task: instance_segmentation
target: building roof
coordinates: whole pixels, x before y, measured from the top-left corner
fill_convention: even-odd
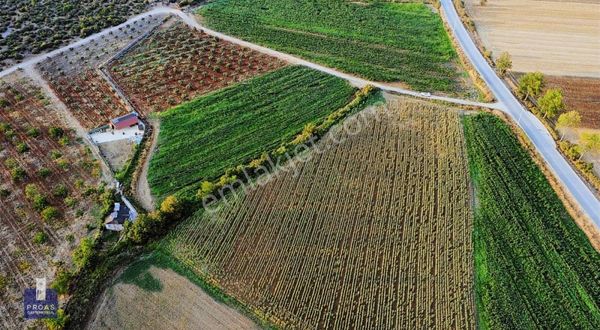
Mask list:
[[[132,126],[138,124],[138,117],[137,113],[133,112],[128,114],[111,120],[111,124],[117,128],[124,128]]]
[[[113,211],[110,216],[112,220],[110,223],[117,224],[122,224],[126,221],[130,219],[130,211],[127,205],[119,203],[115,203]]]

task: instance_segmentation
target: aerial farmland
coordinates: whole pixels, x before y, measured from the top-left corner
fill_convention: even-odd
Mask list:
[[[285,64],[274,58],[222,41],[215,37],[196,31],[181,21],[168,21],[139,45],[108,64],[111,74],[137,107],[146,113],[153,111],[161,111],[190,100],[199,95],[223,88],[231,84],[281,67]]]
[[[600,329],[600,121],[598,103],[600,40],[598,4],[589,0],[549,1],[452,0],[402,1],[292,0],[134,1],[16,1],[0,4],[0,292],[0,329],[534,329]]]
[[[215,211],[201,211],[175,229],[164,242],[164,250],[200,273],[212,279],[229,293],[266,317],[277,326],[299,328],[371,328],[472,327],[474,323],[474,303],[471,290],[471,211],[465,147],[458,112],[418,102],[397,99],[386,114],[380,109],[350,118],[346,131],[359,133],[345,138],[345,130],[333,131],[315,149],[315,153],[303,156],[311,159],[297,168],[285,168],[266,184],[244,195],[233,197]]]
[[[497,61],[503,55],[509,54],[511,61],[511,69],[507,76],[507,83],[513,84],[515,93],[522,94],[519,87],[529,84],[522,78],[532,74],[539,74],[540,80],[534,83],[536,92],[524,98],[530,109],[538,114],[542,121],[560,136],[562,151],[583,176],[593,183],[596,190],[600,188],[600,146],[596,141],[600,141],[600,59],[600,4],[596,1],[577,0],[559,1],[500,1],[496,0],[482,1],[469,0],[463,2],[466,15],[462,17],[473,28],[472,32],[484,54]],[[539,101],[547,93],[551,93],[558,97],[555,109],[548,114]],[[575,120],[565,124],[568,112]]]

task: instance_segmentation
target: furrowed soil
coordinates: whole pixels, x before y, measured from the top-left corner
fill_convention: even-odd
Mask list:
[[[578,111],[582,117],[582,128],[600,129],[600,79],[581,78],[571,77],[545,76],[546,87],[551,88],[560,88],[563,92],[564,99],[567,109]]]
[[[99,164],[62,119],[60,113],[38,87],[18,73],[0,81],[0,185],[0,265],[0,329],[22,329],[32,324],[23,319],[23,289],[35,286],[35,278],[45,277],[49,285],[54,278],[59,262],[68,266],[71,262],[71,252],[81,238],[89,234],[86,225],[95,221],[99,208],[96,202],[101,172]]]

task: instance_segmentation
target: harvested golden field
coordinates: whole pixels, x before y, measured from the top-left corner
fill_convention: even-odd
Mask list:
[[[170,262],[158,256],[138,261],[132,265],[124,272],[113,286],[109,288],[101,298],[100,303],[91,321],[88,325],[88,329],[228,329],[259,329],[252,320],[245,316],[235,309],[215,300],[192,281],[168,266]]]
[[[568,110],[577,110],[582,116],[582,126],[588,128],[600,129],[600,79],[550,76],[546,76],[545,79],[547,88],[560,88],[563,92],[565,103]]]
[[[468,12],[476,25],[477,31],[487,49],[491,50],[495,57],[505,50],[512,54],[514,71],[524,72],[539,71],[552,75],[564,75],[600,78],[600,3],[596,0],[575,0],[567,1],[545,0],[488,0],[486,5],[480,6],[480,0],[465,0]]]
[[[293,328],[395,329],[474,328],[472,228],[468,169],[459,112],[409,99],[393,99],[386,110],[370,108],[349,119],[333,130],[307,154],[263,181],[261,185],[220,202],[219,207],[201,211],[184,222],[164,240],[161,250],[172,255],[200,275],[278,326]]]

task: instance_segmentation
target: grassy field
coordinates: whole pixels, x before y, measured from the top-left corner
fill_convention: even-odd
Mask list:
[[[156,253],[134,262],[119,276],[113,285],[106,290],[100,301],[97,311],[89,324],[89,329],[166,329],[254,329],[258,328],[251,319],[245,316],[236,309],[236,304],[219,298],[215,299],[205,291],[211,289],[192,272],[182,267],[166,256]]]
[[[402,82],[418,90],[425,90],[451,92],[459,89],[457,81],[459,76],[452,64],[456,63],[457,58],[439,16],[424,4],[402,4],[382,3],[368,4],[339,0],[296,1],[292,0],[271,1],[267,0],[244,0],[238,1],[218,0],[200,9],[199,13],[208,26],[275,49],[300,56],[304,58],[376,81]]]
[[[508,127],[499,119],[491,115],[482,114],[475,116],[467,116],[464,121],[472,172],[477,192],[477,204],[474,238],[476,276],[476,293],[478,324],[483,329],[569,328],[590,329],[600,329],[600,256],[570,216],[542,173]]]
[[[261,155],[262,152],[269,151],[302,130],[306,124],[319,120],[348,103],[356,90],[343,80],[303,67],[288,67],[216,92],[176,107],[160,115],[161,125],[157,151],[151,161],[149,171],[149,183],[153,194],[159,198],[186,188],[191,188],[193,194],[199,187],[199,181],[207,179],[214,179],[230,168]]]
[[[388,110],[364,111],[331,130],[294,171],[290,168],[278,172],[265,185],[228,199],[215,212],[201,211],[180,225],[164,241],[161,248],[256,312],[282,328],[303,328],[391,329],[474,328],[474,314],[471,234],[472,230],[468,170],[464,141],[458,112],[418,101],[402,99]]]

